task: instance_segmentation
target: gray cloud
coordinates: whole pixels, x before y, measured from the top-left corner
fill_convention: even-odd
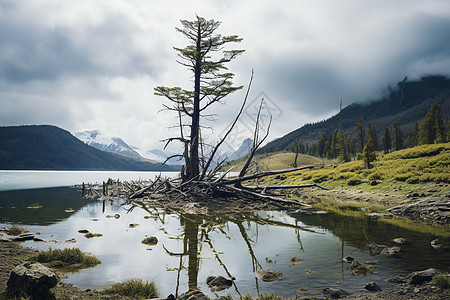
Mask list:
[[[318,121],[335,112],[341,99],[347,104],[376,99],[390,84],[394,85],[404,77],[417,78],[423,75],[436,73],[450,75],[450,8],[446,0],[422,1],[372,1],[350,0],[321,2],[303,1],[232,1],[187,0],[182,2],[171,0],[158,3],[129,0],[27,1],[0,0],[0,125],[35,124],[50,123],[72,131],[99,129],[108,134],[120,136],[132,144],[145,148],[161,148],[160,140],[177,132],[167,129],[175,120],[170,113],[158,113],[164,100],[153,95],[153,88],[158,85],[180,85],[186,88],[190,87],[190,73],[176,63],[176,55],[172,47],[185,45],[186,41],[173,28],[180,25],[179,19],[193,19],[196,14],[222,21],[221,34],[238,34],[245,39],[238,49],[246,49],[245,53],[230,65],[230,70],[236,73],[236,85],[246,84],[252,67],[256,72],[251,98],[263,92],[274,101],[283,112],[283,117],[274,118],[270,139],[283,135],[307,122]],[[214,108],[209,113],[220,112],[215,122],[206,124],[222,129],[233,119],[243,95],[237,93],[227,100],[227,105]]]

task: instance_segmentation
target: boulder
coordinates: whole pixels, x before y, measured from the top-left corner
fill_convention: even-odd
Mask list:
[[[11,272],[7,285],[7,294],[13,297],[18,297],[29,296],[33,299],[54,299],[54,297],[49,290],[57,285],[58,277],[56,273],[50,269],[36,262],[26,262],[15,267]]]
[[[223,290],[231,287],[233,282],[232,281],[221,276],[208,276],[206,280],[206,282],[209,287],[212,291],[221,291]]]
[[[397,244],[404,245],[402,244],[406,244],[406,239],[400,237],[396,238],[395,238],[391,241]]]
[[[376,255],[381,254],[382,250],[388,247],[386,245],[374,244],[369,244],[369,248],[371,256],[372,255]]]
[[[367,290],[375,292],[378,291],[382,291],[381,287],[376,283],[374,282],[370,282],[368,283],[363,287]]]
[[[412,273],[411,276],[409,283],[412,284],[421,284],[424,282],[428,282],[432,280],[433,276],[438,275],[438,271],[435,269],[433,268],[432,268],[425,270]]]
[[[384,248],[381,252],[382,255],[395,255],[401,252],[401,248],[397,246],[393,246],[395,247],[388,247]]]
[[[266,270],[261,270],[263,269],[256,271],[256,277],[260,278],[262,281],[267,282],[272,282],[282,280],[283,276],[282,272],[276,271],[270,269]]]
[[[328,298],[335,299],[342,298],[350,295],[351,293],[352,292],[348,292],[342,289],[332,288],[326,288],[322,290],[323,295]]]

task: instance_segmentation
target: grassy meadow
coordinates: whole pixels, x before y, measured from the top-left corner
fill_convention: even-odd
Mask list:
[[[377,160],[373,162],[373,168],[367,169],[361,159],[345,163],[341,163],[305,155],[299,155],[298,165],[318,165],[315,169],[305,170],[274,176],[267,177],[261,184],[266,185],[316,183],[331,189],[340,188],[374,191],[386,191],[390,192],[414,190],[420,185],[434,183],[445,185],[450,184],[450,143],[425,145],[393,152],[385,155],[379,153]],[[292,168],[295,154],[286,152],[257,155],[255,159],[261,171]],[[240,170],[245,160],[241,160],[235,163],[234,170]]]

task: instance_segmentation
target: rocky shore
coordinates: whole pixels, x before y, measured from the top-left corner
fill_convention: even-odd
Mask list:
[[[324,296],[333,299],[366,299],[370,300],[379,299],[450,299],[450,289],[440,289],[432,283],[432,277],[439,273],[434,269],[429,269],[407,274],[388,279],[389,283],[388,288],[381,290],[376,282],[368,282],[364,288],[366,292],[356,295],[351,291],[346,291],[334,288],[327,288],[322,291]],[[6,239],[0,239],[0,292],[4,292],[12,270],[31,256],[36,253],[36,250],[24,247],[18,242],[14,242]],[[94,290],[82,290],[70,285],[59,282],[52,290],[57,299],[100,299],[128,299],[118,295],[106,295]],[[214,278],[210,277],[208,284],[219,291],[222,285],[231,286],[231,281],[224,278]],[[198,291],[180,295],[179,299],[207,299],[205,295]],[[368,248],[375,253],[383,253],[383,251],[396,251],[385,246],[372,244]],[[346,262],[351,263],[351,267],[360,265],[351,258],[346,256]],[[324,298],[304,297],[299,296],[295,299],[322,299]],[[281,280],[281,275],[277,274],[277,280]],[[258,274],[263,277],[266,274]],[[167,297],[170,295],[162,295]]]

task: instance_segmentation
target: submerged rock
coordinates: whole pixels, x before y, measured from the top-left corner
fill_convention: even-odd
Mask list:
[[[22,297],[24,293],[34,299],[54,299],[54,296],[50,293],[50,289],[56,286],[58,281],[58,277],[56,273],[48,268],[36,262],[27,262],[15,267],[11,272],[7,285],[7,294],[13,297]]]
[[[350,295],[351,293],[352,292],[348,292],[342,289],[332,288],[326,288],[322,290],[323,295],[328,298],[336,299],[345,297]]]
[[[260,278],[262,281],[267,282],[272,282],[282,280],[283,276],[283,273],[278,271],[270,270],[272,269],[264,270],[261,269],[256,272],[256,277]]]
[[[391,247],[385,246],[387,245],[373,244],[369,244],[369,248],[371,256],[372,255],[376,255],[380,254],[385,255],[395,255],[401,252],[401,248],[397,246]]]
[[[432,241],[431,241],[430,245],[435,249],[440,249],[444,247],[444,245],[438,240],[440,239],[436,239]]]

